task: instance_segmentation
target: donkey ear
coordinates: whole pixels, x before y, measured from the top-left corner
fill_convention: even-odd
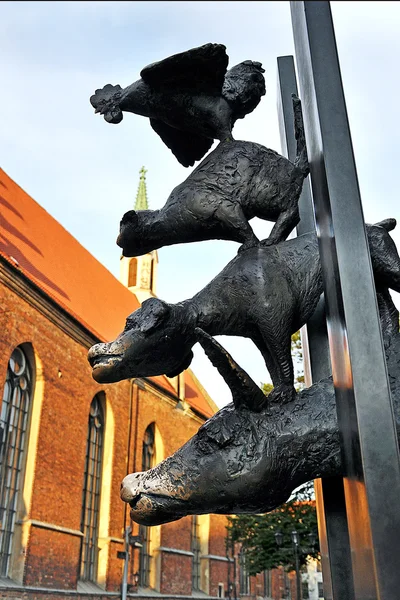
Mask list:
[[[379,226],[384,228],[388,232],[393,230],[396,226],[397,223],[395,218],[389,218],[377,223],[375,223],[375,226]]]
[[[188,368],[189,368],[190,365],[194,356],[192,351],[190,351],[184,358],[180,365],[177,368],[170,372],[165,374],[167,377],[172,378],[177,376]]]
[[[210,360],[222,376],[231,390],[233,403],[236,409],[240,409],[245,407],[254,412],[259,412],[268,406],[268,399],[247,373],[237,364],[229,354],[215,339],[200,328],[196,328],[195,333],[197,340],[201,345]]]
[[[141,315],[140,332],[147,332],[155,328],[167,318],[170,313],[170,306],[165,302],[157,298],[151,298],[144,301],[141,307]]]

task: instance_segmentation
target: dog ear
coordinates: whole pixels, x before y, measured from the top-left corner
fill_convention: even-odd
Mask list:
[[[382,220],[382,221],[375,224],[375,226],[379,226],[384,228],[388,232],[393,230],[396,226],[396,219],[392,218],[387,218],[389,219]]]
[[[140,331],[144,333],[149,331],[156,327],[169,315],[171,310],[169,305],[165,302],[157,298],[151,298],[143,301],[141,308],[141,316]]]
[[[136,226],[138,222],[138,216],[136,212],[137,211],[131,210],[124,214],[120,222],[120,225],[123,226],[127,225]]]
[[[166,376],[170,378],[175,377],[188,368],[190,365],[194,356],[192,351],[190,351],[184,358],[181,364],[177,368],[172,371],[168,373],[166,373]]]
[[[118,236],[116,240],[116,244],[123,249],[123,256],[132,256],[131,252],[125,253],[128,248],[129,251],[129,243],[130,239],[135,233],[138,225],[139,219],[137,214],[133,209],[124,214],[120,222],[120,230]]]

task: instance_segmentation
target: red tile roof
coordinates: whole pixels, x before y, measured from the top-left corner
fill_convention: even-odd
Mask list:
[[[218,411],[218,407],[211,398],[198,380],[192,371],[189,368],[185,373],[185,398],[191,407],[207,417],[210,417]]]
[[[0,254],[8,263],[17,268],[31,281],[100,340],[107,341],[114,339],[123,329],[126,317],[140,306],[136,297],[122,284],[73,237],[70,233],[11,179],[4,171],[0,168]],[[205,416],[211,416],[215,411],[215,405],[195,384],[189,371],[184,374],[189,396],[187,400],[191,406]],[[155,382],[170,392],[175,393],[171,383],[163,376],[153,378]],[[103,295],[102,290],[108,291]]]

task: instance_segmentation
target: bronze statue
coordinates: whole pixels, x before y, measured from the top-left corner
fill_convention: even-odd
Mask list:
[[[125,329],[114,342],[96,344],[89,352],[89,360],[93,370],[93,376],[99,383],[109,383],[133,377],[145,377],[166,374],[172,378],[190,365],[193,355],[191,350],[196,341],[195,328],[199,327],[211,335],[231,335],[249,337],[261,352],[274,385],[270,398],[284,402],[291,400],[295,392],[291,347],[291,335],[307,322],[313,313],[323,290],[317,237],[313,232],[272,246],[250,248],[239,254],[204,288],[192,298],[177,304],[170,304],[152,297],[127,318]],[[389,233],[396,225],[395,219],[388,219],[374,225],[366,225],[376,284],[400,292],[400,257]]]
[[[317,236],[314,232],[285,241],[299,220],[298,201],[308,168],[300,101],[294,96],[295,131],[297,140],[297,157],[294,163],[259,144],[233,140],[232,129],[236,120],[255,110],[265,92],[264,70],[259,62],[245,61],[227,71],[228,57],[222,44],[207,44],[170,57],[143,69],[139,80],[124,89],[109,84],[90,97],[91,104],[109,123],[120,123],[125,111],[149,117],[151,125],[182,165],[189,166],[202,159],[216,139],[220,142],[183,183],[174,188],[162,210],[130,211],[123,216],[117,241],[125,256],[137,256],[167,245],[213,239],[233,240],[242,244],[236,257],[204,289],[188,300],[173,305],[152,297],[127,318],[125,328],[115,341],[93,345],[88,356],[95,380],[101,383],[165,374],[172,377],[189,367],[193,357],[192,348],[198,341],[231,388],[233,403],[208,420],[182,448],[151,470],[126,476],[120,497],[131,505],[131,519],[146,525],[158,525],[190,514],[267,512],[282,504],[296,487],[311,479],[343,474],[334,390],[331,377],[295,394],[290,336],[310,319],[323,292],[321,265]],[[389,233],[396,225],[394,218],[366,226],[397,423],[400,428],[400,350],[399,315],[388,289],[400,290],[400,257]],[[275,387],[268,398],[212,336],[216,335],[236,335],[250,338],[262,354]],[[269,238],[259,242],[248,221],[255,217],[275,222]]]
[[[117,244],[122,248],[124,256],[137,256],[167,245],[215,239],[233,240],[242,243],[241,251],[259,243],[248,221],[255,217],[276,222],[269,237],[263,244],[274,244],[285,240],[299,221],[298,202],[304,179],[309,172],[299,98],[294,97],[295,131],[297,142],[297,156],[294,164],[276,152],[259,144],[243,141],[226,141],[219,144],[184,181],[173,190],[163,208],[159,210],[128,211],[122,218]]]
[[[145,67],[140,73],[141,79],[123,89],[118,85],[109,84],[101,89],[96,90],[90,101],[96,112],[102,114],[108,123],[119,123],[123,117],[123,112],[130,112],[150,118],[150,124],[183,166],[190,166],[203,157],[212,146],[214,139],[223,140],[232,140],[231,134],[235,121],[254,110],[265,93],[265,83],[261,63],[247,60],[227,71],[228,60],[225,45],[209,43],[205,45],[177,54]]]
[[[339,475],[343,473],[334,389],[331,378],[316,383],[282,404],[271,403],[251,379],[218,343],[203,332],[197,331],[198,338],[210,358],[223,375],[231,390],[234,403],[223,408],[203,425],[193,437],[175,453],[148,471],[130,474],[122,481],[121,498],[131,506],[131,519],[141,524],[155,525],[175,520],[190,514],[221,514],[264,513],[272,510],[285,502],[296,487],[315,478]],[[398,431],[400,435],[400,333],[392,338],[387,354],[389,377]]]

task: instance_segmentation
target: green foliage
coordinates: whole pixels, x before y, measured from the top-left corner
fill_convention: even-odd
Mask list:
[[[291,351],[293,362],[295,377],[295,386],[298,392],[304,387],[304,380],[303,357],[302,347],[301,343],[300,330],[292,335],[291,340]]]
[[[261,388],[263,392],[267,397],[272,390],[273,388],[274,387],[272,383],[263,383],[261,386]]]
[[[228,528],[227,544],[231,549],[235,543],[241,543],[246,557],[246,566],[251,576],[256,574],[282,565],[289,571],[295,569],[295,557],[291,534],[292,530],[296,529],[300,536],[300,550],[299,555],[300,565],[306,565],[307,556],[319,557],[316,508],[313,499],[313,483],[309,482],[295,491],[293,495],[288,502],[277,509],[265,515],[241,515],[228,518]],[[301,345],[300,330],[292,335],[291,346],[295,377],[295,387],[299,392],[304,386],[303,354]],[[263,383],[260,388],[267,396],[272,390],[274,386],[270,383]],[[279,530],[282,534],[283,538],[281,547],[277,545],[275,534]],[[310,548],[309,533],[314,534],[316,542],[315,546]]]
[[[295,387],[298,392],[304,387],[304,380],[303,357],[302,348],[301,344],[300,331],[298,331],[292,335],[291,340],[291,352],[293,361],[295,380]],[[269,383],[262,383],[261,388],[265,395],[267,395],[271,392],[273,388],[273,384]]]
[[[250,576],[282,565],[289,571],[295,569],[295,558],[291,535],[291,531],[295,528],[300,536],[300,565],[306,564],[307,556],[319,558],[319,552],[315,503],[313,499],[313,483],[311,481],[297,490],[286,504],[265,515],[241,515],[228,518],[228,529],[227,545],[232,548],[233,544],[240,542],[246,557],[246,563]],[[282,546],[277,546],[275,534],[278,530],[283,534],[283,541]],[[308,534],[315,534],[316,545],[311,549]]]

